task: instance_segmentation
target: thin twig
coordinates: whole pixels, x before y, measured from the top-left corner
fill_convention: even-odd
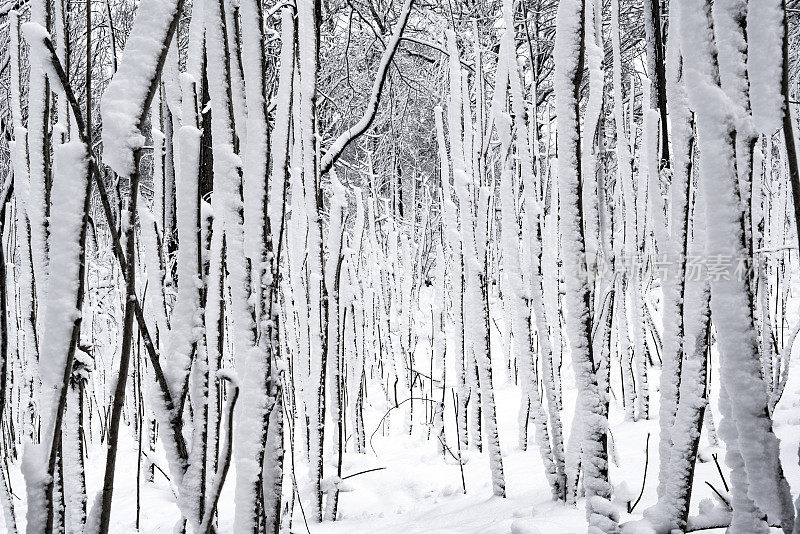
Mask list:
[[[705,484],[709,486],[724,504],[732,511],[732,507],[728,499],[723,496],[710,482],[706,481]]]
[[[628,513],[632,513],[632,512],[636,506],[640,501],[643,495],[645,488],[646,478],[649,461],[649,444],[650,434],[649,431],[646,438],[645,459],[645,464],[641,489],[640,493],[635,502],[628,508]]]
[[[461,450],[461,441],[459,433],[458,418],[458,396],[454,389],[452,392],[453,402],[455,417],[456,435],[456,439],[459,456],[457,460],[459,464],[461,474],[463,493],[465,494],[467,493],[466,489],[464,473],[463,468],[463,461],[461,458],[462,451]]]
[[[720,465],[718,461],[718,456],[715,452],[712,456],[713,460],[716,465],[719,474],[726,491],[727,492],[731,491],[730,490],[722,471]]]
[[[342,477],[342,481],[362,474],[366,474],[372,472],[388,469],[385,467],[379,467],[377,468],[370,469],[363,471],[359,472]]]
[[[407,402],[415,400],[419,401],[428,402],[435,402],[434,400],[430,399],[413,397],[409,397],[393,406],[385,413],[378,423],[375,430],[372,433],[370,437],[370,446],[375,453],[377,454],[372,443],[374,436],[380,428],[386,417],[395,409]]]

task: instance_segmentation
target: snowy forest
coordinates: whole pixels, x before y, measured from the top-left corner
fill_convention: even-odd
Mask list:
[[[36,534],[183,533],[292,534],[664,534],[705,532],[800,534],[800,353],[800,255],[800,52],[800,0],[0,0],[0,532]]]

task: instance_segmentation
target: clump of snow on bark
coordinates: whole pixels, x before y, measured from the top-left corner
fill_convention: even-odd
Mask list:
[[[747,34],[747,67],[750,84],[750,96],[753,118],[756,127],[760,132],[771,134],[781,127],[784,110],[784,99],[781,93],[783,52],[782,39],[784,31],[782,0],[749,0],[746,30]]]
[[[164,50],[170,28],[177,11],[179,0],[143,0],[138,8],[134,26],[126,43],[121,63],[108,86],[101,101],[101,112],[103,123],[104,162],[120,175],[128,176],[134,171],[134,161],[133,152],[143,146],[144,138],[139,130],[140,123],[148,96],[159,70],[159,62]]]
[[[79,279],[80,249],[80,234],[83,221],[84,203],[87,175],[87,163],[85,146],[81,143],[73,142],[55,147],[55,172],[52,189],[53,204],[51,210],[50,258],[53,264],[60,267],[52,272],[49,281],[48,300],[44,313],[44,324],[48,326],[44,331],[41,348],[41,375],[43,387],[54,388],[63,382],[65,360],[74,322],[80,311],[76,307],[76,296]]]
[[[50,34],[43,26],[35,22],[28,22],[21,25],[22,32],[31,47],[31,53],[29,56],[32,68],[38,69],[45,74],[55,89],[64,92],[60,80],[54,67],[50,59],[50,53],[45,44],[46,41],[52,41]]]

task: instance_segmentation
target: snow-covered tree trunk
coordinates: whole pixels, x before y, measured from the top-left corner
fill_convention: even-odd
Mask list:
[[[667,475],[664,485],[664,495],[658,506],[645,512],[645,516],[653,523],[658,531],[668,532],[675,528],[685,528],[688,518],[694,472],[700,437],[707,401],[707,367],[710,314],[709,308],[710,288],[706,272],[702,270],[684,282],[683,304],[685,332],[682,344],[684,354],[680,382],[680,400],[670,433],[671,444]],[[702,255],[705,248],[705,200],[699,194],[694,209],[693,237],[691,245],[687,249],[693,257]],[[689,232],[683,231],[685,239]]]
[[[468,444],[467,411],[468,394],[466,387],[466,375],[464,346],[463,299],[463,262],[461,236],[458,230],[457,207],[453,199],[450,181],[450,167],[444,133],[443,118],[443,110],[438,106],[435,113],[441,172],[442,238],[445,244],[448,269],[450,321],[452,321],[453,333],[451,344],[452,359],[456,373],[455,381],[456,405],[456,428],[460,447],[465,450]]]
[[[487,301],[486,252],[489,199],[489,188],[476,184],[465,163],[468,159],[463,148],[471,145],[471,137],[465,134],[463,143],[456,122],[460,123],[463,116],[465,123],[464,132],[472,131],[472,122],[468,115],[461,113],[470,103],[462,103],[462,75],[455,35],[452,31],[448,31],[448,47],[450,54],[451,93],[448,111],[448,123],[451,137],[450,144],[453,161],[454,187],[459,200],[459,211],[464,259],[464,331],[470,333],[471,341],[465,353],[472,353],[477,369],[480,392],[480,403],[486,434],[494,492],[498,496],[505,497],[505,485],[495,409],[489,349],[489,321]]]
[[[236,529],[245,532],[253,531],[258,520],[261,485],[261,466],[258,459],[263,453],[265,434],[264,398],[263,394],[267,361],[258,351],[255,303],[250,299],[252,288],[251,267],[246,260],[248,256],[245,244],[245,213],[247,209],[243,202],[243,173],[235,120],[235,106],[231,96],[231,80],[230,51],[228,47],[228,32],[234,31],[225,24],[223,0],[211,0],[205,6],[209,93],[211,97],[213,146],[214,152],[214,188],[212,203],[216,216],[222,218],[225,242],[225,263],[228,275],[226,281],[230,296],[229,322],[234,353],[234,363],[239,371],[242,404],[236,416],[239,421],[237,428],[248,431],[239,437],[234,453],[237,465],[237,492],[235,522]],[[252,427],[258,428],[259,432],[252,432]],[[221,250],[211,254],[222,254]]]
[[[535,438],[541,454],[545,470],[554,498],[559,499],[563,497],[563,475],[557,471],[557,466],[554,460],[547,423],[547,416],[544,411],[539,394],[539,381],[534,360],[530,315],[527,295],[523,286],[519,247],[519,224],[517,220],[513,189],[511,184],[513,170],[511,156],[511,145],[512,137],[511,118],[506,112],[500,112],[495,117],[495,123],[501,142],[501,150],[506,156],[502,162],[500,190],[502,217],[502,247],[504,270],[508,280],[508,291],[503,296],[507,303],[506,312],[510,314],[514,355],[518,363],[522,385],[523,403],[521,410],[530,410],[535,429]],[[501,46],[501,55],[508,52],[507,44]]]
[[[14,141],[9,143],[10,155],[14,182],[16,246],[16,254],[18,258],[17,273],[19,308],[22,323],[21,350],[24,378],[27,385],[28,400],[26,405],[28,431],[33,431],[37,426],[36,418],[38,417],[34,404],[40,382],[38,367],[39,357],[39,340],[36,327],[36,297],[30,222],[26,210],[28,199],[29,170],[28,159],[27,130],[23,125],[21,86],[21,64],[20,47],[21,43],[19,13],[12,11],[9,17],[10,30],[9,47],[9,61],[11,73],[10,87],[12,123],[14,127]]]
[[[668,39],[666,77],[667,104],[670,116],[672,155],[672,183],[670,187],[670,234],[663,253],[667,261],[667,270],[662,282],[664,295],[663,316],[663,343],[659,417],[660,430],[659,441],[659,468],[657,492],[660,500],[664,495],[665,484],[670,471],[671,430],[678,404],[683,352],[684,320],[685,307],[683,299],[688,245],[687,229],[689,208],[689,193],[691,185],[692,149],[694,144],[693,123],[687,100],[679,30],[681,4],[676,2],[670,9],[669,22],[672,32],[672,38]]]
[[[794,523],[794,508],[778,455],[779,442],[772,430],[772,423],[768,413],[766,392],[760,372],[759,352],[752,310],[753,299],[748,281],[735,272],[734,263],[720,279],[711,279],[711,306],[712,319],[717,330],[721,362],[722,387],[727,389],[730,405],[725,424],[734,429],[726,442],[730,452],[738,445],[747,477],[748,491],[755,505],[786,530],[791,530]],[[706,206],[707,231],[706,255],[748,259],[736,165],[736,148],[735,143],[736,119],[732,111],[715,106],[714,102],[725,98],[720,85],[720,74],[709,3],[699,0],[683,0],[681,7],[680,36],[687,74],[687,90],[690,106],[695,110],[701,156],[700,167],[701,182],[706,198],[716,199]],[[739,461],[726,458],[733,469]]]
[[[214,437],[216,428],[212,421],[216,414],[216,406],[209,401],[215,388],[212,382],[215,371],[218,347],[214,336],[207,333],[204,341],[200,335],[204,332],[204,317],[201,307],[215,309],[220,305],[213,292],[205,295],[206,307],[201,304],[202,273],[201,210],[199,186],[201,149],[201,135],[197,113],[197,83],[190,74],[184,74],[181,81],[183,98],[182,123],[174,143],[179,156],[176,186],[176,213],[179,247],[177,260],[178,290],[169,337],[170,370],[178,392],[184,390],[191,395],[193,412],[195,416],[192,440],[188,454],[188,466],[179,498],[184,502],[183,509],[191,511],[190,525],[195,529],[204,512],[206,483],[208,476],[209,436]],[[190,378],[190,369],[194,361],[194,372]],[[184,386],[189,380],[192,384],[190,389]],[[208,291],[214,286],[208,279]]]
[[[52,186],[51,151],[49,134],[50,108],[50,81],[47,75],[49,58],[45,48],[32,43],[29,54],[32,67],[30,72],[28,92],[28,145],[29,179],[27,183],[26,204],[26,212],[29,221],[31,254],[37,300],[46,298],[47,292],[48,254],[48,218],[50,214],[50,192]],[[24,26],[30,27],[33,25],[46,31],[50,29],[51,19],[50,1],[45,0],[33,0],[30,4],[30,22]],[[38,313],[37,334],[42,337],[43,324],[43,313]]]
[[[328,303],[330,310],[328,325],[327,365],[329,366],[328,375],[330,382],[330,418],[333,424],[331,457],[336,464],[336,479],[329,477],[326,480],[337,480],[328,484],[325,520],[336,520],[339,493],[338,480],[342,475],[341,471],[342,465],[341,459],[344,452],[344,397],[342,359],[340,353],[342,342],[340,323],[341,289],[344,239],[345,229],[345,210],[347,203],[346,190],[332,169],[330,173],[331,186],[329,220],[327,241],[328,253],[326,261],[325,283],[327,287]]]
[[[584,486],[586,490],[586,512],[590,527],[601,532],[612,532],[616,530],[617,515],[609,503],[611,488],[608,482],[607,449],[607,420],[603,409],[594,366],[591,338],[592,325],[586,264],[582,206],[579,113],[578,105],[579,79],[584,65],[583,31],[585,6],[582,0],[562,0],[559,4],[556,19],[556,35],[554,53],[556,60],[554,79],[558,133],[558,178],[560,218],[564,266],[569,275],[566,279],[566,307],[568,338],[579,394],[577,409],[580,413],[582,428],[582,463],[585,475]]]
[[[305,203],[307,223],[308,305],[311,373],[310,412],[310,478],[314,488],[311,515],[314,521],[322,521],[322,493],[320,485],[323,474],[323,454],[325,415],[325,389],[327,366],[325,357],[327,353],[329,312],[327,290],[324,281],[324,246],[322,240],[322,219],[323,199],[320,181],[316,142],[314,136],[316,125],[316,90],[319,46],[318,39],[319,12],[315,0],[304,0],[298,3],[298,60],[300,80],[299,87],[299,139],[302,149],[302,177],[305,190]]]
[[[68,390],[68,384],[79,336],[85,283],[85,247],[90,195],[85,145],[78,141],[59,146],[55,152],[55,174],[58,178],[54,183],[55,200],[51,217],[53,225],[51,256],[62,267],[50,283],[50,300],[44,311],[44,320],[47,325],[42,346],[48,348],[40,354],[43,399],[41,407],[43,430],[41,445],[26,449],[23,464],[28,493],[28,532],[43,532],[52,528],[55,514],[53,495],[53,481],[61,439],[61,431]]]
[[[519,66],[509,51],[506,69],[513,113],[517,121],[516,134],[516,148],[520,161],[520,175],[524,193],[525,210],[522,227],[523,250],[528,250],[528,261],[519,263],[530,276],[523,276],[524,289],[520,288],[529,299],[524,308],[533,310],[526,313],[524,331],[528,332],[526,339],[530,340],[531,322],[535,323],[541,357],[541,372],[549,413],[551,448],[555,471],[552,486],[557,498],[564,499],[565,491],[564,456],[563,432],[555,383],[552,346],[546,322],[542,276],[542,240],[539,208],[537,204],[533,157],[530,150],[529,129],[523,119],[526,115]],[[510,51],[514,49],[513,14],[512,3],[506,0],[504,4],[503,15],[507,30],[504,36],[506,47]],[[537,117],[529,115],[528,120],[535,123]],[[505,202],[505,195],[501,193],[501,200]],[[534,391],[538,397],[538,383]],[[544,415],[539,401],[539,411]],[[536,369],[535,357],[531,357]]]
[[[284,392],[282,382],[285,376],[280,368],[282,364],[280,331],[281,315],[281,300],[279,288],[282,260],[282,248],[284,241],[286,198],[290,180],[288,167],[289,163],[291,96],[294,78],[294,25],[292,9],[284,7],[281,14],[281,48],[277,107],[271,147],[272,165],[269,182],[267,247],[271,262],[269,274],[265,271],[263,285],[268,285],[267,300],[266,334],[271,348],[271,363],[268,390],[272,402],[267,429],[267,439],[262,466],[265,523],[264,530],[270,534],[277,534],[281,524],[280,511],[282,499],[284,435]]]

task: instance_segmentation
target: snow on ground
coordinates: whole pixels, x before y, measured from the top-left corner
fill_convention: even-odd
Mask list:
[[[487,452],[465,451],[464,475],[467,493],[463,493],[460,469],[452,457],[442,458],[434,441],[427,440],[427,429],[417,426],[413,435],[397,434],[403,418],[397,409],[387,418],[393,434],[384,436],[378,423],[385,413],[385,406],[365,407],[368,454],[345,454],[343,470],[344,476],[375,468],[385,468],[347,479],[351,491],[340,493],[340,521],[308,526],[311,534],[561,534],[586,532],[583,500],[575,507],[553,502],[537,448],[523,452],[518,447],[517,426],[519,387],[505,381],[501,350],[493,351],[497,408],[508,498],[493,497]],[[610,454],[612,482],[615,486],[622,522],[640,519],[642,510],[654,504],[658,459],[658,420],[624,422],[620,399],[612,398]],[[781,441],[781,453],[786,474],[796,496],[800,488],[800,467],[797,454],[800,437],[800,343],[795,348],[788,386],[774,414],[775,430]],[[116,479],[111,532],[124,534],[136,532],[136,445],[129,427],[124,427]],[[168,481],[157,469],[154,485],[142,484],[139,533],[172,533],[178,514]],[[722,492],[725,488],[711,454],[717,453],[722,471],[728,479],[723,450],[709,446],[704,428],[692,499],[692,513],[696,513],[700,500],[714,496],[706,481]],[[223,533],[233,532],[233,490],[236,467],[232,465],[221,499],[219,531]],[[87,463],[87,483],[91,492],[101,487],[104,462],[103,449],[92,448]],[[564,428],[568,433],[576,394],[572,381],[572,371],[567,361],[564,365]],[[626,514],[618,496],[627,494],[635,501],[641,491],[646,437],[650,433],[646,489],[633,514]],[[18,498],[25,494],[18,465],[12,465],[12,490]],[[449,443],[455,443],[452,404],[448,398],[445,423]],[[296,506],[292,533],[308,533],[300,508]],[[23,500],[15,499],[17,520],[23,528],[25,507]],[[658,392],[652,388],[651,413],[658,414]],[[612,366],[612,384],[618,393],[619,368]],[[718,383],[716,358],[712,360],[713,385]],[[657,370],[651,373],[651,384],[658,384]],[[712,387],[712,406],[716,406],[717,392]],[[800,299],[792,300],[788,309],[797,308]],[[719,412],[714,410],[715,423],[719,423]],[[159,464],[167,471],[163,457]],[[305,470],[298,466],[298,478]],[[420,402],[414,410],[424,410]]]
[[[350,469],[357,471],[375,464],[387,466],[386,470],[352,478],[354,491],[341,497],[342,522],[324,524],[311,529],[312,533],[337,534],[362,532],[415,534],[476,533],[496,534],[537,532],[528,528],[533,523],[544,533],[563,533],[583,531],[583,511],[553,503],[538,451],[521,452],[517,445],[516,424],[519,389],[508,384],[498,388],[496,394],[508,498],[493,497],[487,452],[465,451],[466,463],[464,471],[467,494],[463,495],[459,465],[451,458],[444,462],[438,454],[434,442],[428,442],[421,431],[412,436],[376,437],[374,441],[377,457],[362,459]],[[454,433],[452,418],[448,421],[448,438]],[[517,524],[517,529],[512,531],[512,524]]]

